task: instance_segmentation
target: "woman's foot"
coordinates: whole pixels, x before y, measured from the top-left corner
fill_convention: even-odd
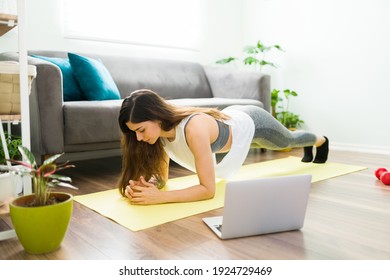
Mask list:
[[[304,156],[301,161],[304,162],[312,162],[313,160],[313,146],[308,146],[303,148],[304,150]]]
[[[329,142],[328,138],[324,136],[325,140],[325,142],[320,146],[316,148],[316,155],[314,159],[313,163],[324,163],[327,161],[329,150]]]

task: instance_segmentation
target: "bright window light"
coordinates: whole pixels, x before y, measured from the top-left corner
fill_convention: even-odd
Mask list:
[[[63,0],[64,6],[64,37],[70,38],[103,41],[164,47],[185,49],[197,51],[200,47],[202,26],[201,0],[96,0]]]

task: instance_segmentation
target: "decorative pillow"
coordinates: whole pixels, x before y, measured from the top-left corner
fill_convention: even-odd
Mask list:
[[[86,99],[80,86],[75,76],[68,58],[47,57],[43,56],[35,55],[30,56],[41,59],[52,63],[58,66],[62,72],[63,82],[63,96],[64,101],[77,101]]]
[[[100,100],[121,99],[119,91],[112,77],[109,72],[100,60],[98,60],[83,56],[71,53],[68,53],[69,60],[74,72],[77,79],[88,101],[89,100]]]

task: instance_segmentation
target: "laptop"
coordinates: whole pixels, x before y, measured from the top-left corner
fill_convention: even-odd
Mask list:
[[[203,218],[204,223],[221,239],[226,239],[288,231],[301,229],[303,227],[311,184],[311,175],[305,174],[303,175],[296,175],[236,181],[230,181],[226,182],[225,200],[223,216],[211,217]]]

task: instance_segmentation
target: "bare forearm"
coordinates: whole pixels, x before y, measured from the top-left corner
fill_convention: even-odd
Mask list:
[[[179,190],[166,191],[162,191],[161,193],[162,203],[179,202],[190,202],[194,201],[205,200],[213,198],[215,194],[215,189],[213,188],[210,189],[202,185],[196,185],[194,186]]]
[[[201,184],[179,190],[175,190],[169,191],[159,190],[156,185],[150,182],[146,182],[141,175],[140,181],[136,181],[130,180],[129,184],[126,188],[125,195],[129,198],[131,203],[140,205],[157,204],[179,202],[187,202],[203,200],[212,198],[215,193],[215,184],[211,184],[211,185],[207,187]]]

